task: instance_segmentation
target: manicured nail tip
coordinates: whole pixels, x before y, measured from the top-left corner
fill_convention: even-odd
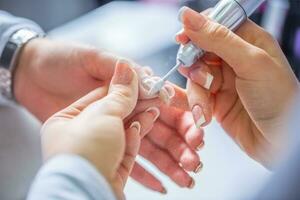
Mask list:
[[[196,123],[196,126],[199,130],[202,126],[203,125],[207,122],[206,121],[205,117],[203,114]]]
[[[182,18],[184,11],[188,9],[188,7],[184,6],[181,8],[180,9],[178,15],[178,19],[181,23],[183,20]]]
[[[140,133],[141,127],[141,126],[140,122],[136,121],[134,122],[130,125],[130,129],[134,128],[134,130],[135,128],[137,132]]]
[[[153,70],[149,67],[142,67],[142,69],[145,73],[145,74],[149,76],[153,76]]]
[[[145,112],[151,113],[153,116],[153,122],[155,122],[158,118],[160,116],[160,112],[159,108],[155,107],[152,107],[148,108]]]
[[[209,73],[207,73],[207,74],[206,78],[207,76],[206,81],[204,87],[205,88],[208,90],[209,90],[211,86],[214,79],[214,77]]]
[[[201,161],[200,163],[194,171],[194,173],[198,173],[202,170],[203,166],[203,164]]]
[[[175,96],[175,90],[172,86],[168,85],[166,85],[160,90],[159,95],[161,100],[167,105],[169,105],[171,103],[171,99]]]
[[[187,187],[190,189],[194,188],[195,184],[195,182],[192,178],[190,185]]]
[[[175,91],[174,87],[173,87],[170,85],[165,85],[165,88],[168,94],[168,98],[171,99],[175,96]]]
[[[204,147],[205,143],[203,140],[198,146],[196,149],[198,150],[196,151],[199,151]]]
[[[164,187],[160,192],[160,193],[165,195],[166,193],[167,195],[167,191]]]

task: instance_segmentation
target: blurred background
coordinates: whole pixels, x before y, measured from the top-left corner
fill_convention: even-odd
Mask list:
[[[202,11],[214,5],[218,0],[147,0],[133,1],[87,0],[0,0],[0,9],[7,11],[17,16],[28,18],[35,21],[47,31],[48,37],[58,40],[79,42],[89,44],[115,53],[133,59],[143,65],[151,66],[158,75],[166,73],[175,63],[176,54],[178,47],[174,41],[174,34],[180,30],[180,24],[177,19],[177,13],[179,8],[184,5],[189,6],[198,11]],[[269,173],[265,169],[242,153],[216,123],[212,123],[206,130],[206,148],[199,153],[204,164],[204,170],[198,175],[194,175],[196,182],[196,186],[192,191],[179,188],[164,177],[150,164],[139,157],[139,161],[161,179],[168,190],[168,195],[162,196],[147,190],[131,180],[126,188],[127,198],[131,200],[139,199],[149,200],[170,199],[175,200],[184,199],[220,199],[227,200],[249,198],[267,181]],[[0,161],[1,165],[11,166],[10,171],[0,171],[0,180],[7,180],[0,182],[0,199],[24,199],[26,193],[35,174],[41,163],[39,147],[39,132],[40,124],[24,110],[12,108],[0,108],[0,112],[5,112],[4,117],[0,115],[0,127],[6,126],[0,134]],[[266,29],[279,41],[297,76],[300,76],[300,0],[269,0],[250,18]],[[178,75],[172,77],[172,81],[184,87],[185,79]],[[6,122],[9,117],[24,122],[17,125],[10,125]]]

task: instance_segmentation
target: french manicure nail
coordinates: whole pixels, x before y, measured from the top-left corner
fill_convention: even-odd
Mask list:
[[[118,60],[117,65],[116,63],[116,68],[113,76],[112,83],[115,84],[122,84],[126,85],[130,84],[133,78],[133,70],[131,68],[132,66],[130,62],[126,60],[122,59],[123,60]]]
[[[203,164],[204,163],[200,162],[196,169],[195,168],[194,173],[198,173],[202,170],[203,166]]]
[[[158,118],[160,115],[160,110],[156,107],[151,107],[147,109],[146,112],[152,114],[153,118],[153,122],[155,122]]]
[[[142,67],[142,69],[147,76],[153,76],[153,70],[149,67]]]
[[[186,12],[184,11],[188,9],[188,7],[184,6],[181,8],[180,9],[178,13],[178,18],[179,22],[182,22],[183,20],[182,15],[183,17],[183,13]]]
[[[135,128],[138,133],[139,135],[141,130],[141,126],[140,122],[136,121],[134,122],[130,125],[130,129],[134,128],[134,130]]]
[[[191,80],[195,82],[200,84],[201,85],[206,89],[209,90],[211,86],[214,79],[213,75],[212,75],[208,72],[207,72],[200,68],[198,68],[194,70],[190,73],[190,76]]]
[[[175,96],[175,90],[172,86],[168,85],[166,85],[161,89],[160,93],[160,97],[163,102],[168,105],[169,104],[171,99]]]
[[[212,84],[214,78],[211,74],[207,72],[206,75],[206,80],[204,85],[204,89],[205,87],[208,91],[209,90]]]
[[[196,147],[197,151],[199,151],[204,147],[205,143],[203,140],[197,147],[197,149]]]
[[[194,188],[195,184],[195,182],[192,178],[191,181],[191,182],[189,186],[187,187],[190,189]]]
[[[173,87],[170,85],[167,84],[164,86],[168,94],[169,99],[172,99],[175,95],[175,91],[174,87]]]
[[[158,77],[153,76],[150,76],[146,77],[144,80],[143,78],[142,84],[143,88],[147,91],[150,91],[153,86],[156,82],[160,80],[160,78]]]
[[[206,123],[206,120],[203,112],[201,107],[199,105],[195,105],[192,110],[193,115],[195,123],[196,123],[196,127],[199,128],[197,129],[202,128],[200,127]]]

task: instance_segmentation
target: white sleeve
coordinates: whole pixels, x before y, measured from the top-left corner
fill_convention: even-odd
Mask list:
[[[91,165],[88,161],[78,156],[72,155],[62,155],[53,158],[49,161],[41,168],[32,185],[31,189],[27,198],[27,200],[54,200],[52,199],[68,200],[116,200],[113,192],[109,185],[106,181],[104,177],[97,171],[95,167]]]

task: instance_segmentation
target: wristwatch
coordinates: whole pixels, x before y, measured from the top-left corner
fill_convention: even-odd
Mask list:
[[[29,42],[31,40],[35,38],[40,37],[40,34],[30,29],[25,28],[23,29],[18,30],[11,35],[2,52],[2,54],[0,58],[0,94],[8,100],[12,101],[14,100],[13,89],[13,77],[15,68],[17,65],[18,59],[21,51],[25,44]]]

